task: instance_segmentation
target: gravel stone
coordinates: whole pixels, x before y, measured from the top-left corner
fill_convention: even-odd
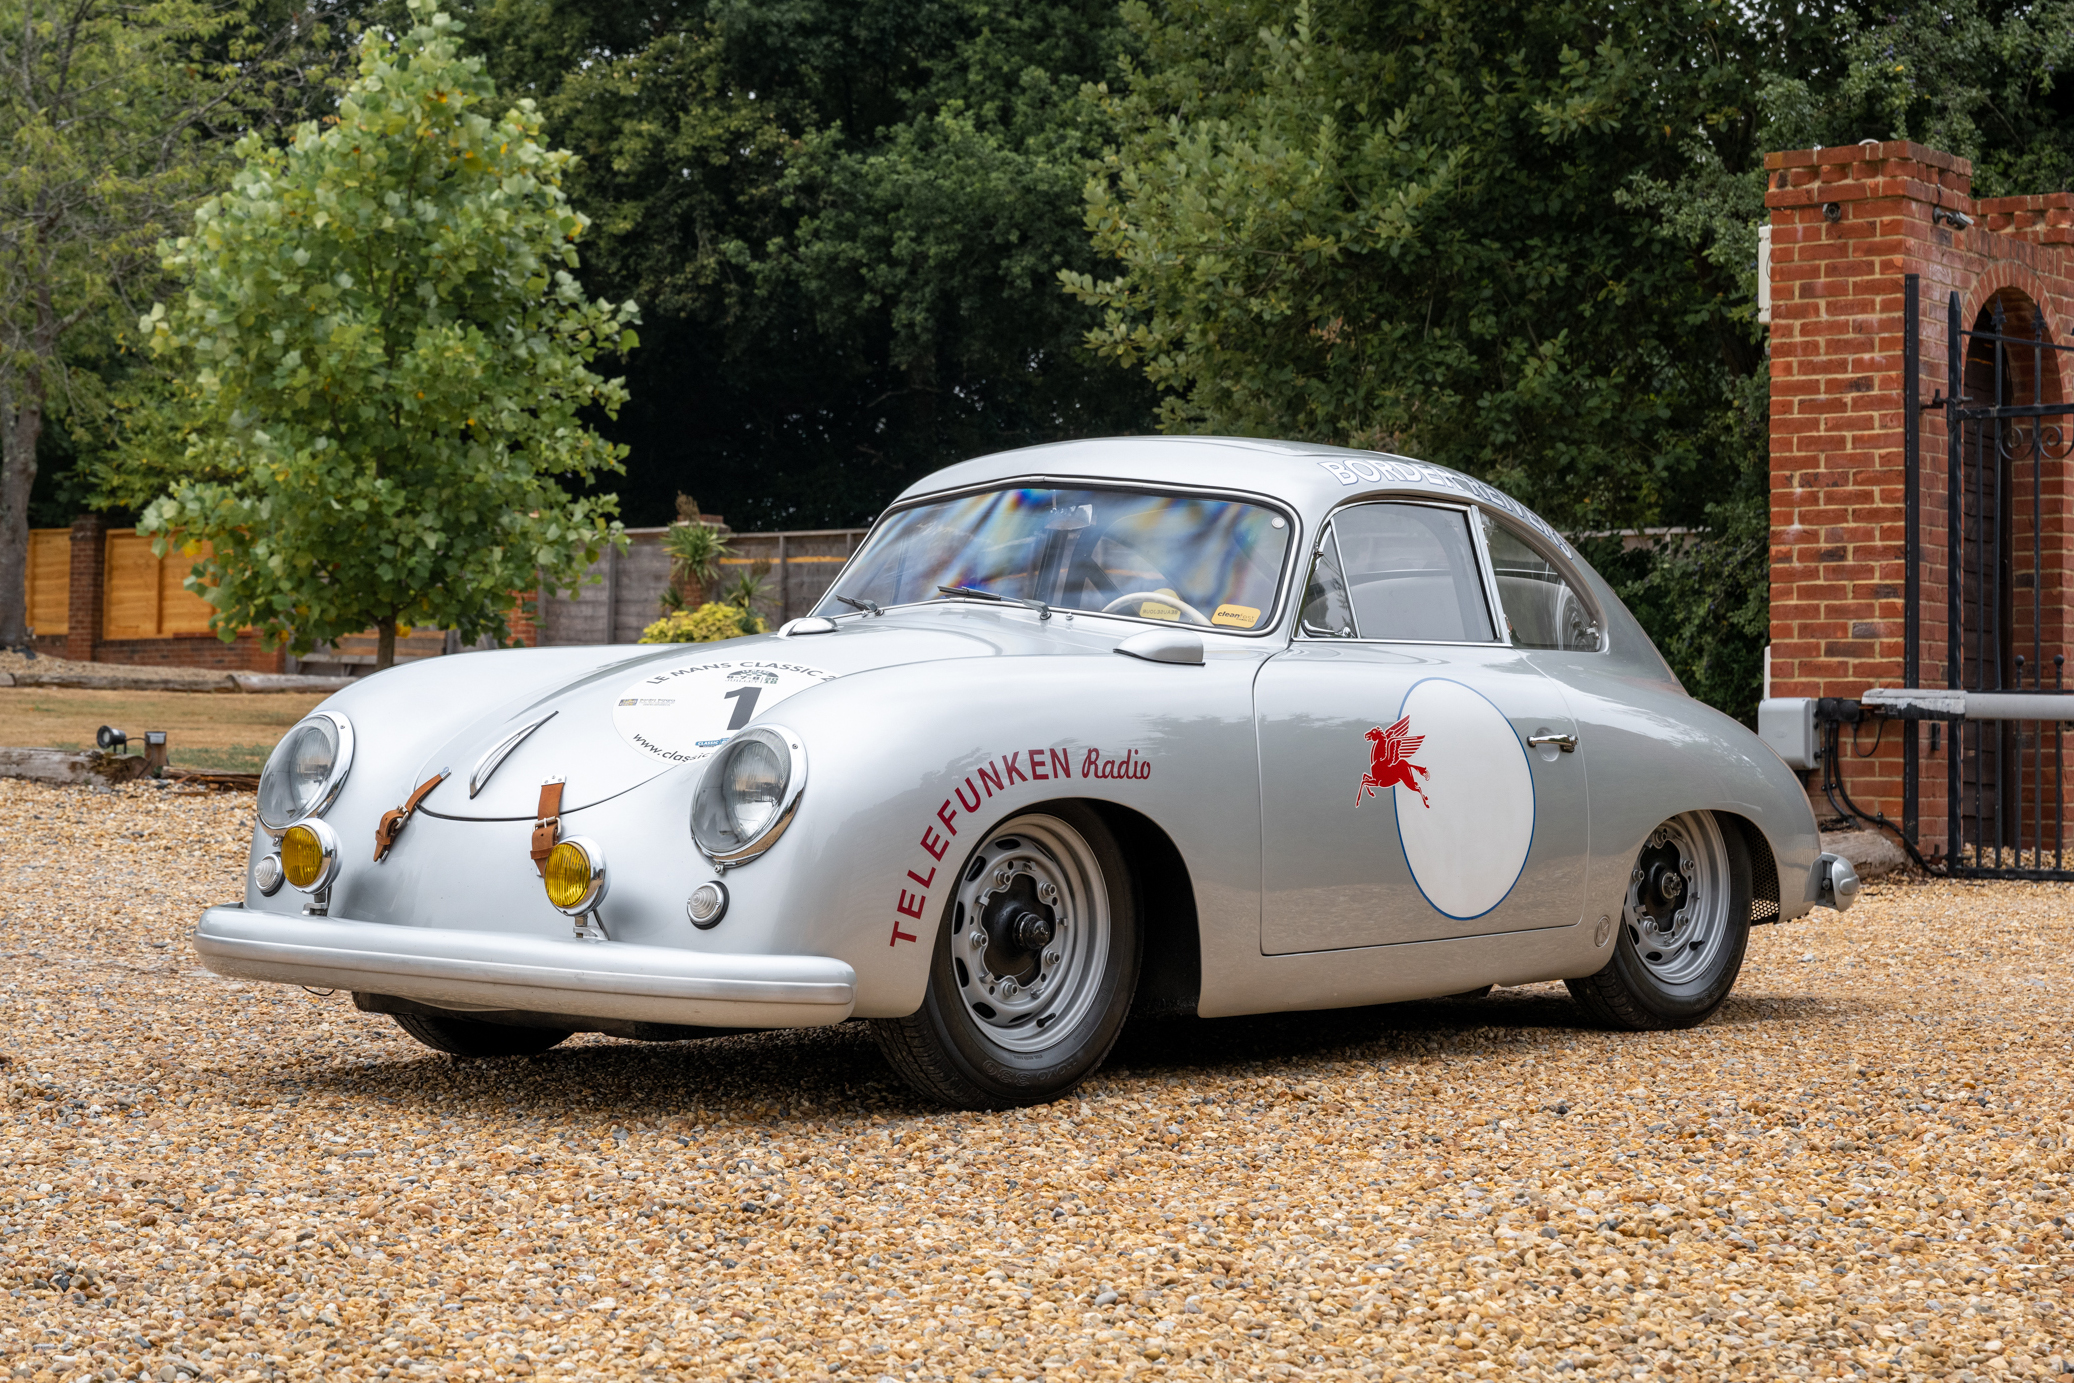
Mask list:
[[[1712,1022],[1686,1033],[1616,1035],[1587,1030],[1558,985],[1501,990],[1484,1000],[1137,1027],[1075,1097],[1006,1116],[941,1112],[907,1093],[857,1026],[658,1047],[588,1036],[536,1058],[461,1062],[430,1053],[344,996],[224,982],[202,973],[183,937],[202,906],[239,893],[251,797],[73,789],[0,781],[0,997],[10,1016],[0,1040],[0,1375],[32,1379],[952,1379],[2027,1378],[2066,1372],[2070,1306],[2069,889],[1887,881],[1849,915],[1756,930],[1738,993]]]

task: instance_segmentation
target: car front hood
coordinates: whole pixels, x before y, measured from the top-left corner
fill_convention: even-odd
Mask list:
[[[563,779],[562,811],[573,812],[624,793],[665,772],[703,760],[741,726],[765,719],[788,697],[843,677],[886,667],[952,659],[1003,656],[1083,656],[1109,652],[1128,629],[1108,625],[1075,629],[1062,620],[1038,622],[1033,614],[958,603],[841,622],[837,633],[795,637],[755,636],[715,643],[670,645],[611,662],[549,691],[485,709],[424,763],[419,782],[443,770],[451,775],[424,799],[420,809],[436,816],[472,820],[531,820],[537,811],[544,781]]]

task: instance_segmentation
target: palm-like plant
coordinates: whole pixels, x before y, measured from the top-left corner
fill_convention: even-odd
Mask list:
[[[755,602],[764,596],[770,564],[768,560],[760,559],[748,570],[741,572],[719,593],[723,601],[740,607],[743,611],[753,613]]]
[[[672,592],[678,597],[674,603],[665,596],[665,605],[677,608],[695,608],[704,603],[706,588],[715,581],[720,563],[731,551],[723,530],[700,520],[674,523],[663,533],[662,544],[672,561]]]

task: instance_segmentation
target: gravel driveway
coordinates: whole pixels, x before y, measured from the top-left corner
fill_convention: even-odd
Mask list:
[[[1717,1019],[1690,1033],[1613,1036],[1583,1029],[1558,986],[1500,991],[1489,999],[1271,1019],[1145,1024],[1077,1098],[1009,1116],[945,1113],[917,1103],[857,1027],[669,1047],[581,1037],[538,1059],[464,1063],[433,1055],[347,1000],[207,978],[181,939],[202,905],[237,894],[251,798],[0,785],[5,1116],[0,1152],[0,1372],[41,1378],[812,1378],[1375,1377],[2028,1377],[2062,1370],[2070,1304],[2069,891],[2028,886],[1877,885],[1853,914],[1758,930],[1737,996]]]

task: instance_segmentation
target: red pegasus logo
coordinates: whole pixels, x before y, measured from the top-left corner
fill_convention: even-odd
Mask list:
[[[1371,762],[1357,793],[1356,806],[1380,788],[1401,785],[1418,794],[1424,806],[1431,807],[1418,781],[1418,776],[1430,776],[1430,770],[1410,761],[1422,744],[1424,736],[1410,736],[1410,717],[1406,715],[1387,729],[1376,727],[1364,733],[1371,746]]]

